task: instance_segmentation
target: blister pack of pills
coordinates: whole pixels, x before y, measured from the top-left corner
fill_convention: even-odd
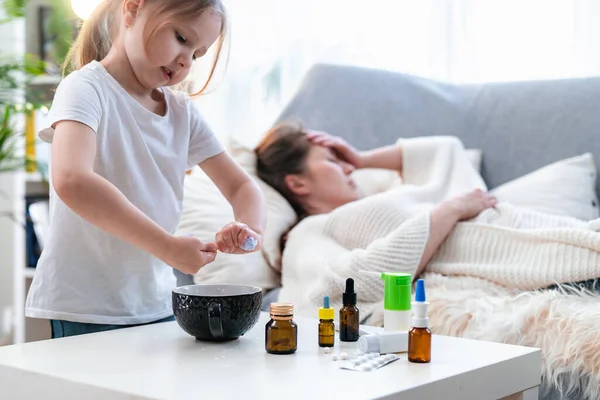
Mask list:
[[[393,354],[389,354],[381,355],[377,353],[368,353],[349,360],[343,362],[340,366],[340,368],[350,370],[367,372],[376,370],[390,363],[399,359],[398,355]]]

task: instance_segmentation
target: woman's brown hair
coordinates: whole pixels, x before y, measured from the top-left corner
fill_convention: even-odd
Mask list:
[[[257,176],[284,196],[294,209],[300,219],[305,213],[302,206],[293,192],[289,190],[285,182],[286,175],[300,174],[304,172],[306,167],[306,161],[311,148],[311,144],[306,133],[300,124],[282,123],[269,130],[261,141],[254,150],[257,157]]]

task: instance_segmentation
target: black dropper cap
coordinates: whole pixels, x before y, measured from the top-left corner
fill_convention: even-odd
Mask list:
[[[357,296],[354,290],[354,281],[352,278],[348,278],[346,281],[345,293],[344,291],[343,296],[343,304],[346,305],[356,305],[357,300]]]

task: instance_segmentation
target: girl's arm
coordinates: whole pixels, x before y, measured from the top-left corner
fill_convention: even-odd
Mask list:
[[[144,250],[185,273],[195,273],[205,264],[213,260],[216,250],[216,244],[206,244],[195,238],[176,238],[168,233],[131,203],[116,187],[93,170],[96,151],[96,133],[85,124],[73,121],[60,121],[56,127],[52,144],[52,182],[57,195],[70,208],[81,217],[101,229],[131,244]]]
[[[232,206],[235,220],[239,225],[226,229],[234,229],[231,233],[233,237],[229,240],[226,232],[221,231],[220,235],[225,235],[224,244],[218,236],[217,242],[219,250],[231,253],[240,253],[244,252],[239,247],[247,237],[251,236],[258,240],[258,246],[253,250],[259,250],[266,224],[266,201],[262,191],[258,185],[227,152],[223,152],[218,155],[209,158],[198,164],[215,184],[226,199]],[[243,231],[243,225],[247,226],[252,231],[258,235]]]

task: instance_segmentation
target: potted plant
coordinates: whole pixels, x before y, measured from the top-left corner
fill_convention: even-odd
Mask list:
[[[0,173],[22,170],[36,162],[25,155],[24,124],[26,115],[46,106],[40,101],[35,101],[39,97],[36,91],[31,89],[28,84],[35,77],[44,73],[45,69],[44,63],[34,56],[28,54],[22,59],[0,54]],[[0,23],[6,23],[16,18],[21,18],[25,16],[26,0],[5,0],[1,3],[5,10],[6,18],[0,21]]]
[[[23,61],[0,58],[0,173],[20,170],[27,166],[34,161],[22,154],[24,149],[23,122],[25,115],[43,107],[43,104],[29,101],[19,101],[15,100],[18,90],[24,86],[26,80],[42,73],[44,68],[43,63],[27,56]]]

